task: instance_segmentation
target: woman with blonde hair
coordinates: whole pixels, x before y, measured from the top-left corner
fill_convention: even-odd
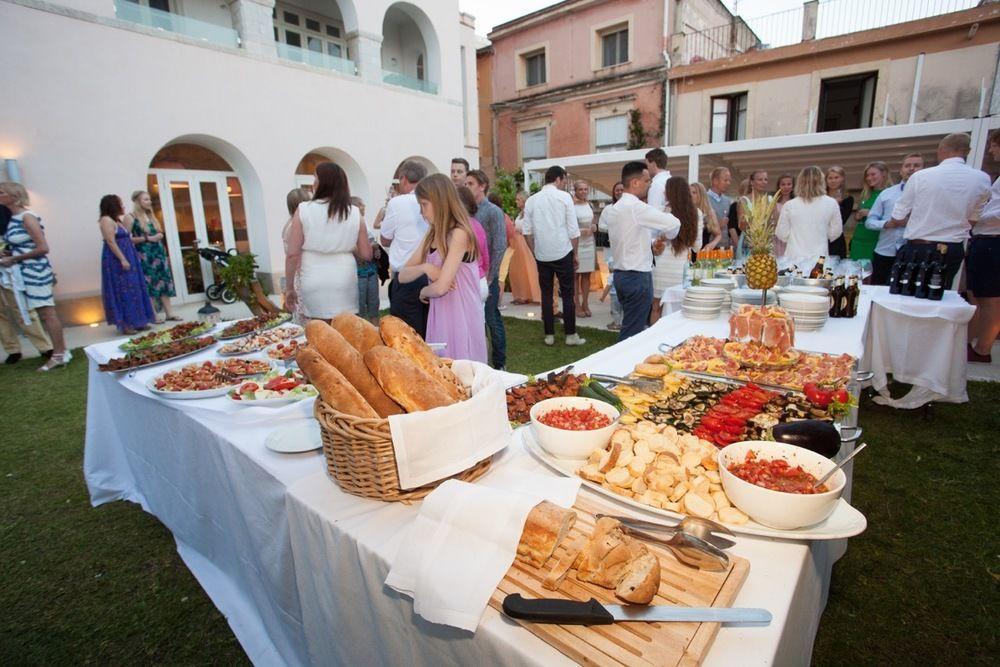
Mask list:
[[[777,179],[777,189],[774,195],[775,205],[772,220],[776,221],[780,217],[780,213],[782,206],[794,197],[794,177],[789,173],[784,173]],[[774,244],[774,255],[779,256],[783,255],[785,250],[785,243],[775,237]]]
[[[837,201],[840,210],[842,226],[846,225],[853,211],[854,203],[854,197],[846,194],[846,172],[842,166],[830,166],[825,173],[826,185],[826,194]],[[828,256],[835,256],[843,258],[847,257],[847,245],[843,233],[828,245]]]
[[[753,170],[749,175],[747,182],[749,190],[745,195],[741,190],[741,196],[738,201],[738,218],[740,234],[740,241],[737,254],[744,257],[747,253],[745,247],[745,237],[744,233],[748,224],[747,213],[748,207],[752,207],[754,201],[763,198],[769,200],[768,185],[769,181],[767,170]]]
[[[700,182],[691,183],[690,190],[693,203],[696,209],[701,213],[703,222],[702,243],[702,250],[716,249],[723,238],[723,232],[708,199],[707,190]]]
[[[446,344],[445,355],[454,359],[466,359],[487,363],[487,353],[484,310],[480,296],[478,263],[480,251],[466,211],[450,178],[442,174],[434,174],[421,179],[414,192],[424,219],[430,223],[430,228],[422,244],[412,255],[398,276],[400,283],[410,283],[426,275],[430,283],[420,290],[420,299],[429,305],[426,341]]]
[[[785,254],[790,257],[801,258],[816,258],[827,253],[830,241],[837,239],[842,233],[842,225],[839,208],[836,200],[825,194],[824,174],[819,167],[809,166],[800,171],[795,184],[796,197],[783,205],[776,229],[776,237],[787,244]]]
[[[159,303],[167,321],[181,321],[182,318],[174,314],[170,300],[175,294],[173,279],[165,248],[163,244],[164,234],[158,220],[154,214],[151,197],[148,192],[140,190],[132,193],[133,210],[125,216],[125,226],[131,230],[132,241],[136,248],[145,278],[148,294],[154,305]]]
[[[62,326],[55,309],[53,291],[55,276],[47,256],[49,251],[40,217],[28,209],[29,199],[26,189],[20,183],[4,182],[0,184],[0,205],[6,206],[11,211],[11,218],[3,237],[6,247],[0,261],[0,266],[8,269],[15,268],[19,276],[15,286],[17,291],[22,293],[28,310],[35,309],[44,329],[52,340],[52,355],[38,371],[47,371],[68,364],[73,356],[66,348]]]
[[[596,270],[596,247],[594,234],[597,230],[593,210],[588,200],[590,185],[585,180],[577,180],[573,186],[573,199],[575,215],[580,229],[577,251],[578,266],[576,270],[575,297],[577,301],[577,307],[576,312],[579,317],[592,317],[589,307],[589,297],[591,286],[591,273]]]
[[[859,207],[855,214],[856,224],[850,244],[850,258],[857,260],[867,259],[872,260],[874,249],[878,240],[879,232],[868,229],[864,223],[879,194],[885,189],[893,185],[890,170],[884,161],[874,161],[866,165],[864,172],[864,184],[860,197]]]

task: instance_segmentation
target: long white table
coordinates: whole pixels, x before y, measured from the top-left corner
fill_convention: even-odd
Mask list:
[[[390,563],[400,549],[402,530],[416,515],[419,506],[374,502],[345,494],[326,476],[322,453],[283,455],[266,450],[263,439],[277,423],[309,418],[306,406],[236,411],[221,399],[199,401],[202,405],[159,399],[144,389],[145,381],[163,371],[163,366],[141,371],[131,378],[99,373],[94,362],[117,354],[114,342],[86,349],[92,361],[89,382],[85,474],[94,505],[118,499],[136,501],[173,531],[180,554],[229,623],[250,658],[258,665],[341,664],[565,664],[568,660],[537,637],[488,608],[476,635],[426,623],[412,613],[412,603],[382,586]],[[766,628],[722,628],[708,656],[707,664],[807,664],[826,597],[832,564],[843,552],[843,542],[802,542],[738,536],[733,552],[750,560],[750,573],[735,604],[768,608],[775,617]],[[694,333],[714,334],[724,323],[686,321],[678,312],[626,343],[612,346],[576,363],[578,372],[625,373],[663,342],[675,343]],[[493,465],[545,472],[545,468],[519,447],[509,447]],[[851,351],[865,329],[855,321],[856,335],[826,341],[834,352]],[[211,349],[188,360],[212,358]]]

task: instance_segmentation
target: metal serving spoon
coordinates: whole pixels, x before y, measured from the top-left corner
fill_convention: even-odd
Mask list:
[[[664,386],[662,380],[651,378],[625,378],[608,375],[591,373],[590,377],[595,380],[631,386],[642,392],[654,394],[663,390]]]
[[[647,532],[622,524],[623,531],[632,536],[666,546],[677,558],[680,562],[694,568],[712,571],[723,571],[729,568],[729,558],[727,554],[717,547],[700,538],[682,531],[676,532],[669,540]]]
[[[684,517],[678,524],[673,525],[639,519],[627,516],[597,514],[595,518],[607,517],[618,521],[626,526],[646,531],[661,532],[672,536],[678,532],[682,532],[691,535],[722,549],[726,549],[736,545],[732,540],[713,534],[716,532],[731,536],[734,534],[726,527],[713,521],[689,515]]]
[[[860,452],[867,447],[867,443],[862,443],[849,455],[814,483],[813,488],[816,489],[822,486],[832,475],[849,461],[853,459]]]

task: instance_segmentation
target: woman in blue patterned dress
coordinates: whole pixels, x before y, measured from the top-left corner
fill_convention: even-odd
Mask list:
[[[0,262],[4,267],[17,267],[20,272],[28,308],[36,310],[44,328],[49,335],[53,345],[53,355],[38,371],[46,371],[68,364],[72,355],[66,348],[61,323],[55,310],[53,291],[55,277],[47,255],[49,251],[40,218],[28,209],[29,197],[24,187],[17,183],[5,182],[0,184],[0,202],[11,210],[12,215],[4,237],[6,247]]]
[[[123,224],[124,208],[121,198],[116,195],[105,195],[100,202],[100,215],[99,224],[104,243],[102,255],[102,294],[107,323],[116,325],[121,332],[127,335],[149,328],[149,324],[155,321],[155,316],[146,287],[146,282],[130,231]]]
[[[147,191],[134,191],[131,198],[134,205],[132,213],[126,214],[125,226],[131,230],[132,238],[141,261],[142,270],[145,277],[148,293],[155,306],[158,302],[162,307],[166,321],[179,321],[183,319],[174,314],[170,300],[175,294],[172,275],[163,241],[164,235],[153,212],[151,198]]]

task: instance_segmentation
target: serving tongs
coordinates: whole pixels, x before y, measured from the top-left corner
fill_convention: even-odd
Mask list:
[[[729,557],[722,549],[728,548],[736,544],[731,540],[715,535],[715,531],[732,535],[731,531],[718,523],[697,517],[687,516],[678,524],[674,526],[621,516],[597,514],[597,518],[607,517],[619,521],[624,532],[634,537],[666,546],[680,562],[691,567],[712,571],[723,571],[729,568]]]
[[[642,377],[636,378],[625,378],[609,375],[591,373],[590,377],[595,380],[630,386],[644,393],[654,394],[663,390],[664,386],[663,381],[659,379]]]

